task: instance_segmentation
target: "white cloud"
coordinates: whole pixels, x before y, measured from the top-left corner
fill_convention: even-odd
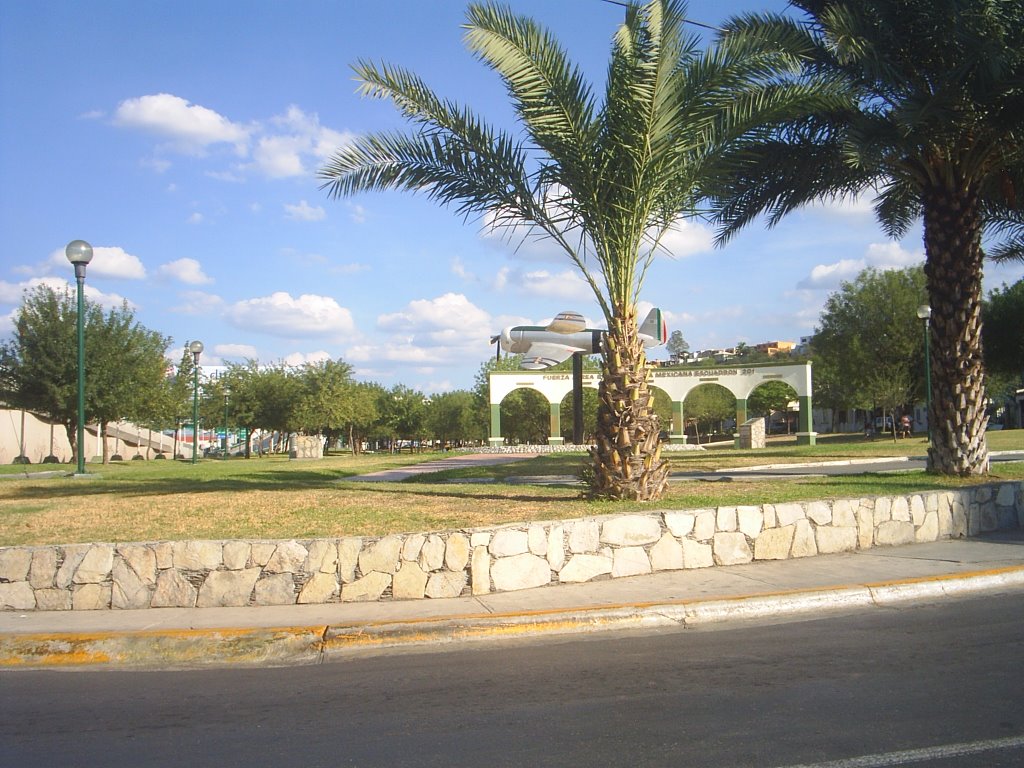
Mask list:
[[[305,221],[310,222],[323,220],[326,216],[326,212],[324,208],[319,206],[311,206],[306,200],[302,200],[297,204],[284,204],[287,219],[298,221]]]
[[[245,344],[218,344],[213,346],[213,352],[222,358],[257,359],[258,355],[256,347]]]
[[[0,304],[21,304],[25,293],[34,289],[39,286],[46,286],[57,292],[69,291],[73,290],[72,285],[65,279],[54,277],[35,278],[19,283],[11,283],[4,281],[0,281]]]
[[[815,290],[832,290],[838,288],[842,282],[854,280],[858,274],[869,267],[881,270],[900,269],[922,263],[925,257],[923,250],[909,251],[893,240],[885,243],[873,243],[868,245],[863,258],[857,259],[845,259],[829,264],[820,264],[815,266],[807,277],[797,283],[797,288]]]
[[[308,174],[310,165],[318,166],[339,148],[352,141],[353,135],[336,131],[322,126],[316,114],[303,112],[298,106],[291,105],[284,115],[276,116],[269,121],[273,128],[260,137],[254,150],[252,167],[270,178],[285,178]]]
[[[140,259],[118,247],[93,246],[93,257],[86,269],[87,277],[100,277],[120,279],[145,279],[146,271]],[[46,271],[55,271],[68,270],[73,274],[73,269],[67,259],[64,249],[58,249],[51,253],[44,267]]]
[[[309,151],[309,143],[301,137],[291,136],[267,136],[260,138],[253,153],[254,165],[265,175],[271,178],[284,178],[304,175],[306,171],[302,159],[303,150]]]
[[[283,361],[286,365],[296,367],[304,365],[308,363],[318,363],[328,361],[333,359],[330,353],[322,350],[308,353],[294,352],[284,357]]]
[[[197,260],[185,257],[162,265],[157,269],[157,276],[193,285],[201,285],[213,283],[215,281],[204,273],[200,264]]]
[[[196,225],[200,224],[204,221],[204,217],[202,213],[196,212],[192,212],[187,219],[187,223],[192,225]]]
[[[679,258],[684,258],[696,254],[709,252],[713,250],[714,235],[711,229],[701,224],[679,218],[665,234],[659,244],[659,253],[667,251],[668,255]]]
[[[340,306],[333,298],[310,294],[293,297],[288,292],[276,292],[271,295],[237,302],[226,310],[225,318],[238,328],[286,337],[323,336],[335,337],[350,334],[356,329],[350,311]]]
[[[367,217],[366,214],[366,210],[362,205],[350,203],[347,203],[347,207],[349,211],[349,217],[352,222],[358,224],[365,223]]]
[[[378,316],[377,326],[383,330],[394,332],[421,332],[454,330],[464,334],[482,329],[485,333],[491,318],[487,312],[475,306],[462,294],[448,293],[437,298],[411,301],[404,311]]]
[[[224,305],[224,300],[219,296],[200,291],[186,291],[178,294],[183,303],[169,310],[176,313],[190,315],[207,315],[218,313]]]
[[[185,154],[200,155],[211,145],[221,143],[233,144],[239,152],[243,151],[249,136],[249,129],[233,122],[212,110],[171,94],[162,93],[124,100],[115,111],[115,124],[123,127],[140,129],[169,139],[171,149]]]
[[[533,295],[572,301],[581,301],[593,298],[593,293],[588,283],[575,271],[566,270],[559,273],[553,273],[546,270],[537,270],[523,274],[519,287],[525,292]]]

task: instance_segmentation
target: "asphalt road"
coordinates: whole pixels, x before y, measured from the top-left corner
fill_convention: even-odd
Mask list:
[[[500,645],[426,653],[381,656],[319,666],[281,669],[159,672],[7,672],[0,674],[0,766],[331,766],[609,766],[865,768],[895,765],[971,768],[1024,765],[1024,614],[1019,593],[884,612],[858,613],[822,620]]]

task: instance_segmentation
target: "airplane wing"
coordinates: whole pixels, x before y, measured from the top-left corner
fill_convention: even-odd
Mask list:
[[[559,344],[543,342],[533,342],[524,354],[524,357],[520,364],[521,368],[527,370],[542,370],[558,364],[569,358],[573,353],[581,350],[568,346]]]

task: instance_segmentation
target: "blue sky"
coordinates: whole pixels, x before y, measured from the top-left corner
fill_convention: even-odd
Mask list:
[[[510,323],[540,323],[570,308],[597,322],[597,305],[564,256],[536,242],[520,249],[420,197],[383,193],[332,202],[318,188],[315,172],[338,146],[359,133],[403,126],[391,105],[357,97],[350,65],[361,58],[385,60],[418,72],[439,94],[471,105],[496,124],[510,125],[510,111],[497,77],[473,60],[461,44],[462,0],[127,1],[7,0],[0,5],[0,220],[4,254],[0,268],[0,334],[7,335],[24,290],[42,282],[60,287],[74,280],[63,246],[81,237],[97,251],[86,278],[89,297],[108,304],[128,300],[143,324],[173,338],[172,357],[192,338],[205,342],[204,366],[247,359],[300,363],[339,356],[354,366],[359,378],[431,392],[470,387],[479,365],[493,353],[488,338]],[[924,259],[919,226],[900,242],[890,242],[874,222],[866,200],[799,211],[771,232],[752,226],[722,249],[711,248],[712,232],[698,221],[687,222],[672,240],[673,258],[659,258],[647,281],[643,301],[659,307],[696,350],[812,334],[826,295],[866,266],[902,267]],[[547,24],[597,83],[602,79],[611,39],[623,9],[602,0],[511,0],[512,7]],[[779,0],[691,0],[689,17],[711,25],[744,10],[786,8]],[[986,288],[1021,279],[1024,266],[987,267]]]

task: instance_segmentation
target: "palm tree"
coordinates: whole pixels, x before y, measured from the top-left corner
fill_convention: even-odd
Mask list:
[[[684,33],[684,5],[676,0],[653,0],[642,6],[629,5],[613,43],[603,104],[596,103],[590,86],[550,34],[531,20],[494,5],[470,5],[464,38],[470,52],[504,79],[523,133],[521,138],[493,128],[470,111],[436,96],[416,75],[392,66],[360,62],[355,68],[363,95],[390,99],[413,126],[412,133],[368,135],[339,150],[319,174],[333,198],[370,190],[398,189],[423,193],[465,216],[486,217],[515,231],[518,224],[557,243],[589,284],[607,321],[592,490],[597,497],[643,500],[659,498],[667,482],[667,463],[662,460],[644,349],[638,337],[637,306],[644,278],[662,239],[680,215],[693,215],[702,184],[726,139],[750,128],[754,117],[778,108],[786,94],[771,87],[772,75],[786,60],[759,43],[746,41],[701,52],[696,38]]]
[[[791,51],[805,60],[803,75],[833,84],[845,97],[832,99],[817,109],[753,132],[732,158],[731,172],[721,177],[717,214],[722,242],[763,212],[772,226],[788,212],[817,199],[874,192],[875,214],[891,238],[901,236],[923,216],[927,285],[931,312],[933,403],[929,418],[934,436],[929,449],[929,470],[946,474],[971,475],[987,473],[985,398],[981,343],[983,232],[1009,234],[1009,239],[995,254],[1020,259],[1022,240],[1020,199],[1024,177],[1024,3],[983,0],[793,0],[791,4],[808,14],[804,21],[777,15],[751,15],[731,21],[726,34],[800,42]]]

